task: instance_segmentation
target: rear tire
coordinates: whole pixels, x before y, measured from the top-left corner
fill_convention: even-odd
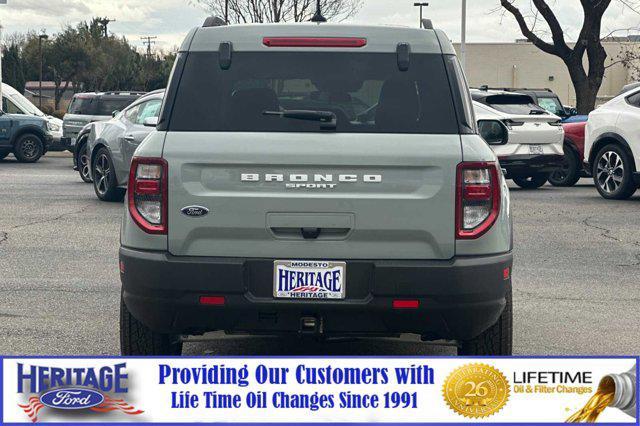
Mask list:
[[[24,163],[36,163],[44,154],[44,143],[36,134],[24,134],[18,138],[14,146],[14,154],[18,161]]]
[[[549,176],[546,174],[539,174],[529,177],[523,177],[513,178],[513,180],[517,185],[523,189],[537,189],[543,186],[547,181]]]
[[[581,167],[581,163],[577,155],[573,149],[566,145],[564,146],[564,158],[562,166],[552,173],[551,174],[548,179],[551,185],[558,187],[570,187],[576,184],[580,178]]]
[[[606,199],[624,200],[629,198],[637,191],[637,186],[633,179],[634,163],[632,158],[623,147],[615,144],[610,144],[601,149],[595,157],[593,163],[592,174],[596,188],[602,197]]]
[[[86,183],[92,183],[90,165],[87,149],[86,141],[82,140],[77,151],[76,156],[76,163],[79,175],[82,180]]]
[[[98,151],[91,165],[94,190],[98,198],[103,201],[112,202],[121,202],[123,201],[126,190],[117,186],[117,178],[114,166],[107,149],[102,146]]]
[[[504,310],[497,323],[477,337],[467,341],[462,341],[458,349],[458,355],[463,356],[512,356],[513,325],[512,290],[510,285],[506,295],[506,304]]]
[[[120,315],[120,333],[121,355],[126,356],[179,356],[182,352],[182,343],[178,336],[154,332],[136,319],[128,310],[121,296]]]

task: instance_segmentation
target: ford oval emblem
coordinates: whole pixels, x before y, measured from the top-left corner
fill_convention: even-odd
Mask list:
[[[51,408],[67,410],[76,410],[94,407],[104,402],[104,396],[99,392],[94,390],[83,388],[64,388],[60,389],[51,390],[43,394],[40,398],[41,403]]]
[[[182,209],[181,212],[185,215],[189,217],[201,217],[206,215],[209,213],[209,209],[205,207],[199,206],[187,206]]]

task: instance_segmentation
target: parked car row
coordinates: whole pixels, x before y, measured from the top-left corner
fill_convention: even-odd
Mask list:
[[[608,198],[630,197],[640,183],[633,156],[640,113],[640,90],[618,98],[593,113],[587,122],[566,109],[550,90],[480,88],[470,91],[450,39],[426,21],[423,29],[338,25],[243,25],[220,28],[220,20],[209,20],[190,32],[180,50],[167,89],[148,93],[117,92],[77,94],[65,118],[63,141],[74,147],[74,160],[81,180],[92,183],[97,197],[104,201],[122,201],[126,193],[119,260],[121,277],[120,338],[123,355],[179,355],[183,336],[212,332],[326,337],[419,335],[424,341],[452,340],[462,355],[510,355],[512,351],[512,225],[507,178],[526,189],[538,188],[550,180],[554,185],[572,185],[584,174],[583,157],[601,193]],[[52,139],[36,129],[18,136],[21,156],[33,146],[30,134]]]
[[[512,177],[519,186],[532,188],[546,183],[545,174],[550,183],[557,186],[572,186],[582,177],[592,177],[599,194],[606,199],[627,199],[635,193],[640,185],[640,83],[634,83],[626,86],[617,97],[597,108],[587,116],[579,116],[567,111],[551,91],[544,89],[491,89],[487,87],[472,91],[480,131],[499,157],[508,178]],[[556,158],[561,164],[548,174],[548,169],[525,180],[511,170],[512,161],[505,155],[505,150],[518,150],[512,118],[506,114],[516,112],[518,107],[526,109],[532,107],[530,114],[536,116],[540,114],[533,106],[541,107],[562,119],[563,137],[561,157]],[[544,128],[537,133],[530,133],[525,136],[530,149],[541,153],[552,149],[557,155],[560,144],[549,135],[548,129]],[[539,165],[536,159],[519,156],[519,164],[531,172]],[[540,152],[536,146],[535,134],[547,141]],[[525,130],[527,120],[519,120],[516,128]],[[532,103],[525,105],[527,101],[522,97],[518,103],[518,96],[528,96]],[[501,127],[497,121],[505,125]]]
[[[68,150],[75,153],[75,144],[79,131],[87,124],[95,121],[108,119],[116,115],[119,111],[144,94],[143,92],[80,93],[75,95],[63,120],[45,114],[18,91],[6,83],[2,83],[2,107],[0,111],[0,160],[13,153],[17,160],[21,162],[37,162],[47,151],[61,151]],[[91,181],[87,179],[88,173],[85,173],[85,181]],[[74,155],[74,162],[78,156]]]
[[[77,149],[78,172],[83,180],[93,182],[96,195],[102,201],[122,201],[126,191],[131,161],[137,147],[156,126],[165,90],[158,90],[142,96],[121,111],[116,113],[110,120],[93,122],[82,129],[82,137],[78,138]]]

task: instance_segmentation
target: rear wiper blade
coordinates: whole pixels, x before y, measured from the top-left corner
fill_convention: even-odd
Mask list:
[[[321,123],[321,129],[326,130],[335,130],[337,126],[337,118],[336,114],[330,111],[302,110],[284,110],[282,111],[263,111],[263,115],[268,116],[273,116],[292,119],[311,121],[317,121]]]

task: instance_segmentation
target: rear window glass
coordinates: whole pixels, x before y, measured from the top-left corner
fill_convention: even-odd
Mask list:
[[[538,97],[538,102],[539,106],[551,113],[556,115],[561,116],[565,115],[566,113],[563,106],[560,102],[558,98],[548,97]]]
[[[134,101],[138,98],[125,97],[121,99],[100,99],[97,103],[95,115],[111,115],[115,111],[120,111],[124,109]]]
[[[71,114],[88,115],[111,116],[114,111],[121,111],[137,99],[137,97],[128,96],[116,99],[112,98],[103,98],[96,96],[90,97],[86,97],[75,97],[69,106],[68,111]]]
[[[530,96],[522,95],[495,95],[486,97],[482,102],[501,112],[517,115],[540,115],[547,114],[546,110],[535,104]]]
[[[74,97],[68,108],[68,113],[73,114],[91,114],[92,105],[94,98],[92,97]]]
[[[196,52],[188,55],[169,123],[169,131],[228,131],[321,132],[318,122],[264,115],[264,111],[277,112],[296,110],[315,111],[328,111],[335,114],[338,132],[359,133],[415,133],[454,134],[459,131],[442,55],[412,55],[410,70],[402,73],[398,68],[396,54],[375,53],[367,54],[312,52],[234,52],[231,68],[225,71],[220,68],[217,54]]]

